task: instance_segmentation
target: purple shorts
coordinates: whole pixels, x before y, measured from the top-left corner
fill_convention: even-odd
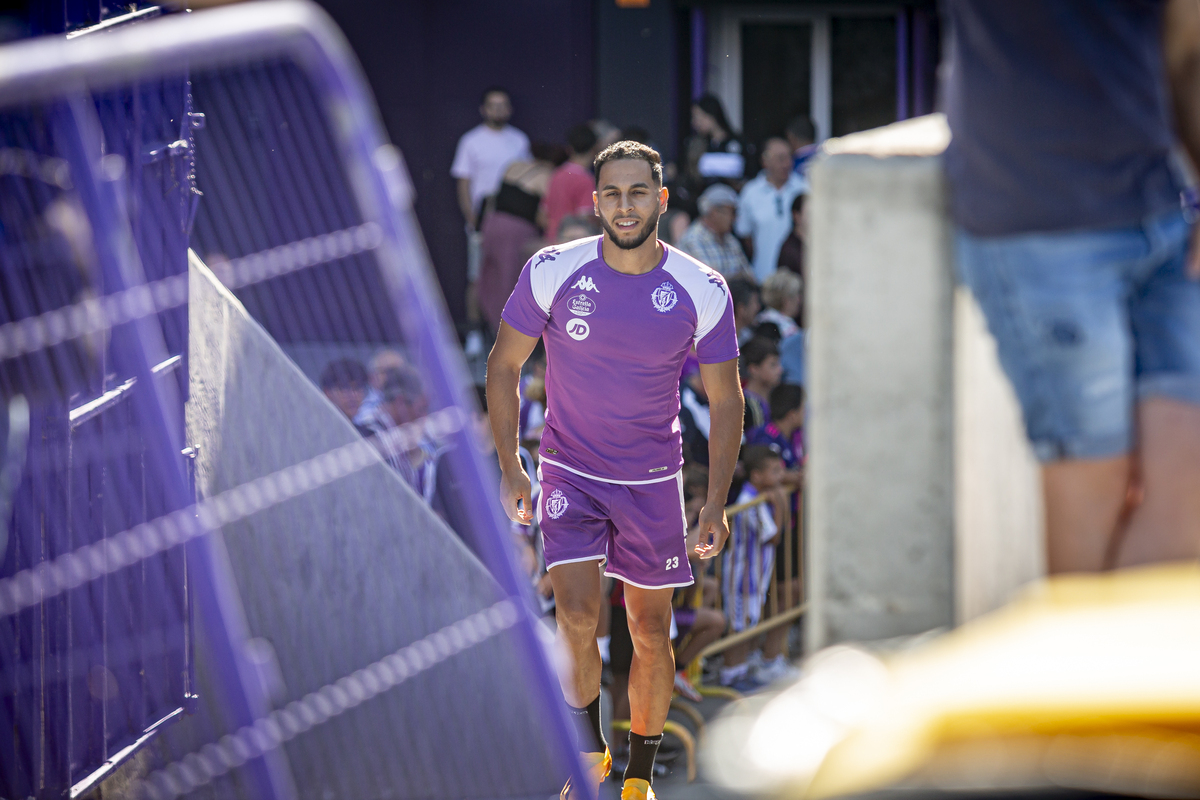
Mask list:
[[[562,564],[593,560],[606,561],[605,574],[635,586],[653,589],[692,585],[693,578],[686,550],[686,529],[681,473],[673,479],[647,484],[615,484],[587,478],[551,464],[543,463],[539,468],[541,495],[537,510],[547,568]]]

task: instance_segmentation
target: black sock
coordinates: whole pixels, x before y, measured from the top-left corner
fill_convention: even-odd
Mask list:
[[[662,740],[662,734],[651,737],[642,736],[630,730],[628,738],[629,742],[629,762],[624,774],[624,779],[642,779],[652,784],[654,763],[659,746]]]
[[[606,750],[607,744],[602,731],[600,708],[600,696],[598,696],[584,708],[577,708],[568,704],[568,710],[575,723],[578,734],[579,747],[581,752],[597,752],[602,753]]]

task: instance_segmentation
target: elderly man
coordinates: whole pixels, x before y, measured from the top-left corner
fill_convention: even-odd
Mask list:
[[[678,241],[677,247],[728,278],[740,277],[753,277],[744,249],[732,233],[738,200],[738,194],[726,184],[714,184],[702,193],[698,200],[700,217],[692,223]]]
[[[757,280],[760,284],[776,271],[781,245],[791,232],[792,226],[791,206],[796,196],[807,192],[807,182],[792,170],[792,151],[787,142],[779,138],[770,138],[765,144],[762,156],[763,171],[743,187],[737,212],[735,231],[747,246]]]

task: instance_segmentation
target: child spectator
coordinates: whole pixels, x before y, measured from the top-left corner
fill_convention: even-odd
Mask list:
[[[744,429],[749,430],[763,426],[769,419],[769,408],[767,398],[772,390],[779,385],[782,378],[782,368],[777,345],[772,341],[764,337],[754,337],[742,349],[741,360],[745,407]]]
[[[753,337],[756,318],[761,309],[761,302],[757,285],[749,279],[741,278],[735,278],[728,281],[727,285],[734,308],[735,323],[738,333],[738,340],[739,346],[746,344]]]
[[[383,385],[379,417],[387,427],[374,429],[374,441],[388,464],[393,467],[417,494],[432,505],[437,486],[437,469],[441,453],[436,442],[425,437],[414,446],[406,449],[398,442],[392,441],[388,434],[397,426],[416,421],[425,415],[428,407],[419,376],[411,368],[388,370]]]
[[[381,349],[373,355],[370,361],[366,394],[362,403],[354,418],[356,425],[374,429],[387,427],[386,421],[378,412],[382,399],[382,386],[389,370],[408,368],[408,362],[403,354],[393,349]]]
[[[724,608],[732,630],[738,632],[758,624],[762,617],[762,609],[773,575],[775,547],[781,525],[786,494],[782,488],[784,465],[780,455],[764,444],[745,447],[742,461],[748,478],[737,500],[738,504],[750,502],[763,495],[770,498],[735,515],[730,522],[731,533],[723,556],[722,573]],[[721,683],[738,691],[752,691],[765,684],[752,671],[747,659],[753,643],[746,642],[727,649],[720,675]],[[776,629],[768,637],[779,635]],[[781,629],[786,636],[786,625]]]
[[[781,384],[770,391],[769,398],[770,420],[765,425],[746,431],[746,445],[765,445],[779,453],[787,470],[782,483],[790,488],[797,489],[801,486],[801,468],[805,455],[803,436],[805,393],[803,387],[791,384]]]
[[[353,422],[365,398],[368,382],[367,370],[360,361],[350,358],[334,360],[327,364],[319,378],[320,387],[327,398],[349,419]],[[359,432],[366,437],[373,432],[367,427],[354,423]]]

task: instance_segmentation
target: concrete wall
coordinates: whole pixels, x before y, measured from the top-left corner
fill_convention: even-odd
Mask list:
[[[252,635],[270,644],[279,666],[276,702],[280,706],[496,601],[501,595],[485,569],[460,541],[381,460],[364,471],[225,527],[222,533]],[[285,747],[300,798],[315,800],[428,797],[523,797],[552,794],[562,783],[542,739],[532,697],[524,688],[522,661],[510,638],[500,636],[475,647],[303,735]],[[190,399],[187,406],[187,441],[200,447],[196,478],[201,495],[209,496],[358,439],[354,429],[197,259],[193,261],[190,284]],[[175,749],[225,730],[210,686],[204,713],[182,723],[174,734]],[[236,784],[228,780],[211,788],[215,798],[238,791]]]
[[[810,433],[808,571],[811,610],[806,623],[806,645],[811,649],[847,639],[880,639],[946,626],[1000,605],[1014,588],[1037,574],[1040,530],[1036,477],[1019,425],[1019,410],[995,359],[994,347],[968,294],[956,294],[941,159],[949,134],[942,118],[935,115],[829,141],[826,157],[813,168],[808,301],[811,429]]]

